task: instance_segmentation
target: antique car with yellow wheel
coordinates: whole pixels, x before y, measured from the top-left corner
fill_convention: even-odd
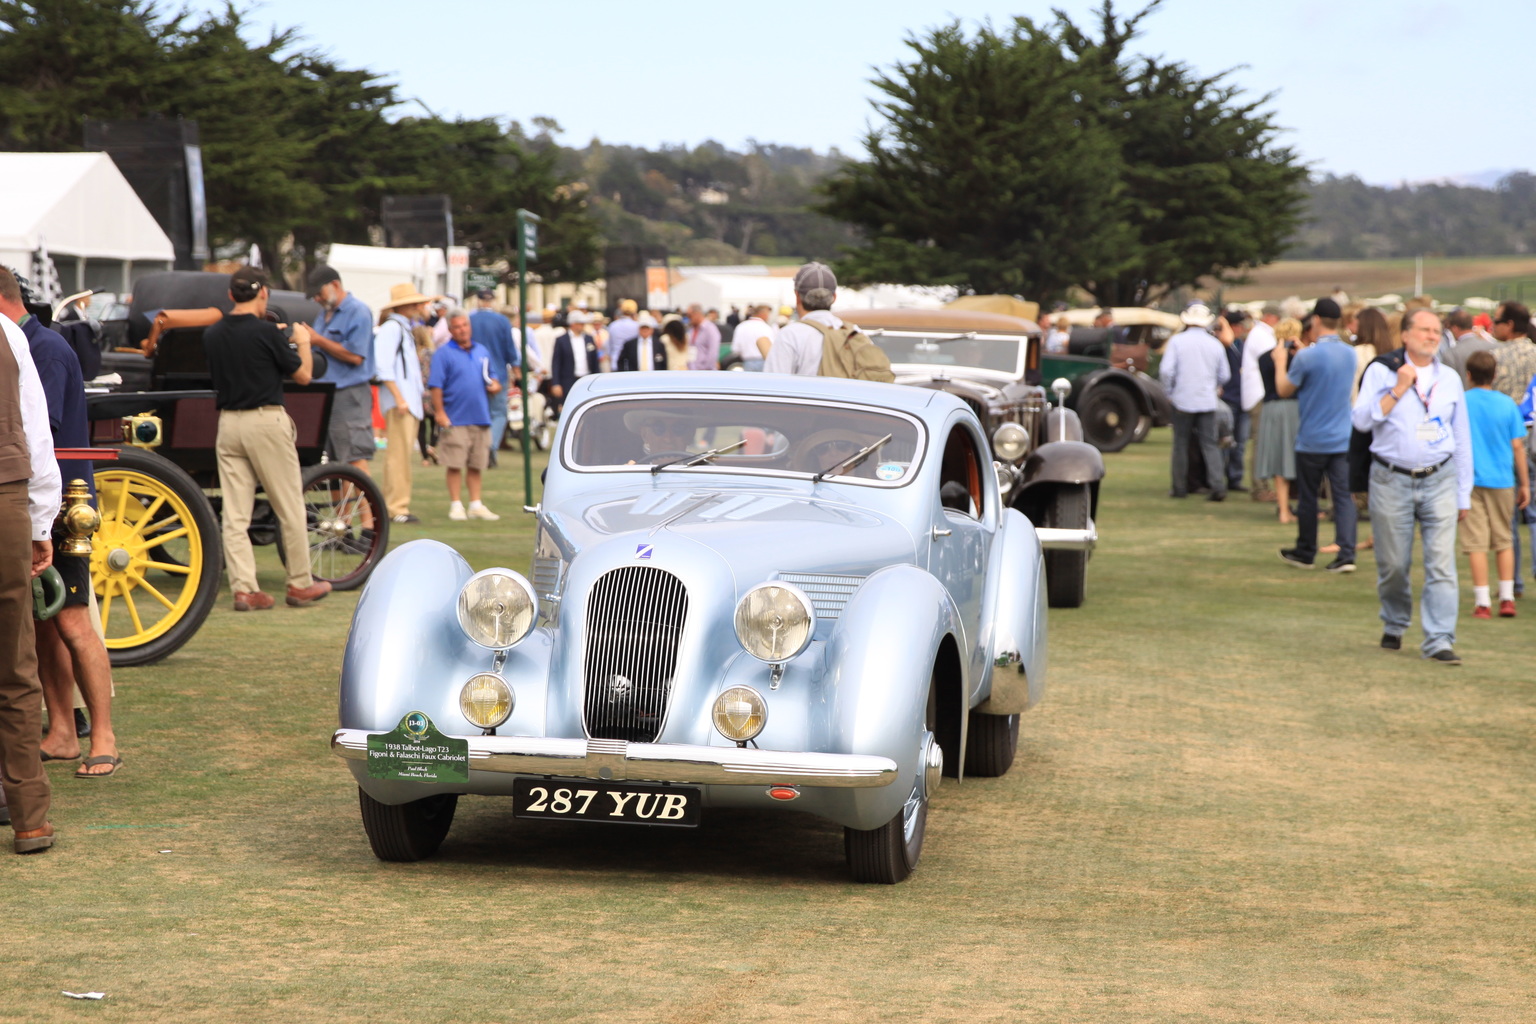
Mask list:
[[[183,646],[203,623],[219,592],[223,564],[215,445],[218,415],[201,343],[202,330],[231,306],[226,274],[170,272],[148,275],[136,282],[127,322],[104,334],[138,342],[103,354],[104,368],[120,379],[87,395],[93,445],[118,447],[118,459],[96,464],[94,474],[101,522],[92,547],[92,574],[113,665],[136,665],[157,661]],[[313,574],[339,590],[360,587],[387,550],[389,520],[381,491],[370,477],[349,465],[322,461],[334,390],[330,383],[293,384],[284,385],[284,402],[296,425]],[[318,316],[318,307],[298,293],[277,291],[268,312],[277,322],[308,321]],[[255,544],[273,544],[278,538],[277,520],[259,493],[250,533]],[[323,371],[323,353],[315,352],[315,373]]]
[[[361,595],[343,657],[335,750],[358,785],[362,824],[376,857],[394,862],[436,854],[465,795],[499,798],[530,828],[557,821],[688,829],[720,807],[808,813],[841,826],[848,870],[856,882],[899,883],[917,867],[942,776],[1002,776],[1014,761],[1021,715],[1041,697],[1047,669],[1044,556],[1034,526],[1002,501],[981,424],[965,401],[940,391],[822,377],[678,372],[589,374],[572,389],[554,441],[529,572],[499,566],[476,571],[451,547],[426,539],[403,545],[387,556]]]

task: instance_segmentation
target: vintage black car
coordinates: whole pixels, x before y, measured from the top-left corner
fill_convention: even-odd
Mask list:
[[[839,316],[861,328],[889,357],[897,383],[946,391],[964,400],[977,415],[989,440],[1003,500],[1023,513],[1036,526],[1045,554],[1049,603],[1054,607],[1079,607],[1086,594],[1086,565],[1097,540],[1096,523],[1099,489],[1106,470],[1099,450],[1085,441],[1081,420],[1065,403],[1071,389],[1068,381],[1054,381],[1056,401],[1054,409],[1041,382],[1041,334],[1035,322],[1000,314],[954,310],[889,309],[839,312]]]

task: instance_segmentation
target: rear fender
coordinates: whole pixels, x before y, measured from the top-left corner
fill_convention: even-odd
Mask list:
[[[947,771],[963,763],[966,713],[965,636],[953,600],[933,576],[914,566],[899,564],[871,575],[848,602],[828,639],[823,687],[825,705],[824,736],[812,736],[811,749],[889,757],[901,767],[897,783],[881,788],[825,790],[824,814],[841,824],[860,829],[875,829],[894,817],[911,792],[920,770],[920,742],[930,681],[939,684],[940,724],[955,722],[954,736],[943,746]],[[961,657],[949,660],[936,675],[935,665],[947,638],[960,645]]]
[[[1048,666],[1047,635],[1047,605],[1043,552],[1033,527],[1018,510],[1005,510],[992,572],[998,583],[991,630],[991,693],[976,709],[989,714],[1016,714],[1032,707],[1042,698]]]
[[[1098,387],[1121,387],[1132,396],[1141,414],[1148,415],[1153,414],[1153,404],[1141,380],[1136,374],[1117,367],[1105,367],[1085,376],[1075,383],[1070,403],[1074,409],[1080,406],[1082,398]]]

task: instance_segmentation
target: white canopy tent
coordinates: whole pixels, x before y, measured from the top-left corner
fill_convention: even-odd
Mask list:
[[[775,307],[794,306],[793,279],[763,274],[693,273],[671,286],[671,301],[674,308],[681,310],[695,303],[706,309],[718,309],[724,316],[733,305],[739,309],[754,304],[767,304]]]
[[[42,254],[52,258],[58,268],[61,287],[67,292],[88,289],[128,292],[134,273],[170,269],[174,260],[173,244],[106,153],[0,153],[0,262],[30,277],[36,273],[34,260]]]
[[[443,250],[435,248],[392,248],[335,243],[330,246],[326,262],[339,273],[344,288],[363,302],[376,314],[389,299],[391,286],[409,282],[426,296],[433,297],[447,293],[448,264]]]

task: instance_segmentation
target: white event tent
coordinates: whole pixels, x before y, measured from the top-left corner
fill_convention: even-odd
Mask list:
[[[434,297],[447,292],[449,267],[443,250],[435,248],[398,248],[332,243],[325,262],[337,271],[346,290],[355,295],[376,314],[389,299],[391,286],[409,282],[427,296]]]
[[[41,255],[50,256],[58,270],[59,285],[66,293],[88,289],[128,292],[132,278],[139,273],[171,269],[174,259],[173,244],[106,153],[0,153],[0,262],[29,277],[36,275],[35,259]]]

